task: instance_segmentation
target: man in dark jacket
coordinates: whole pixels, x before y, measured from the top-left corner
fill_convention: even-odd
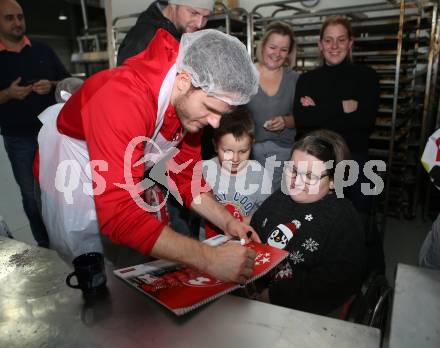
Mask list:
[[[124,39],[118,51],[117,65],[121,65],[126,59],[139,53],[145,49],[159,28],[163,28],[171,34],[179,41],[182,33],[190,33],[202,29],[206,24],[214,5],[214,0],[171,0],[169,1],[154,1],[139,17],[134,27],[131,28]]]

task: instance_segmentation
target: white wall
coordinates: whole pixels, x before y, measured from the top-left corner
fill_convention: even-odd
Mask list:
[[[112,0],[113,14],[113,18],[123,15],[134,13],[141,12],[147,8],[154,0]],[[332,8],[344,6],[348,6],[368,4],[375,3],[381,3],[388,2],[385,0],[321,0],[319,4],[313,10],[318,10],[328,8]],[[262,3],[267,3],[271,1],[257,0],[238,0],[239,6],[246,9],[247,11],[251,11],[255,6]],[[268,13],[263,12],[264,16]],[[227,0],[224,0],[224,3],[227,3]],[[269,8],[269,14],[271,11]]]
[[[113,18],[123,15],[124,15],[141,12],[145,10],[153,1],[154,0],[112,0],[112,4]]]

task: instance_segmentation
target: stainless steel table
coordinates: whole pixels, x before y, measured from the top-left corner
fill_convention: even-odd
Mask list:
[[[395,288],[389,346],[393,348],[426,348],[431,347],[436,348],[440,347],[440,271],[416,267],[403,264],[398,264],[396,276]]]
[[[379,330],[363,326],[231,296],[226,296],[183,317],[177,317],[136,290],[131,288],[108,272],[108,295],[96,301],[84,300],[80,291],[68,288],[65,284],[65,279],[70,270],[53,251],[31,246],[12,240],[0,237],[0,347],[124,347],[152,347],[165,348],[169,347],[208,348],[225,347],[273,347],[277,348],[292,347],[329,347],[348,348],[379,347]]]

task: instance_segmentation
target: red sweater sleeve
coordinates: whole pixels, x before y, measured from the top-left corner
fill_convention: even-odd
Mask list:
[[[93,174],[94,183],[105,182],[106,186],[102,193],[95,195],[95,202],[101,233],[108,236],[114,243],[123,244],[146,254],[150,252],[165,225],[154,217],[155,216],[138,206],[128,191],[117,185],[127,183],[124,176],[124,156],[127,146],[131,140],[138,136],[152,135],[156,121],[155,102],[147,88],[140,89],[138,84],[129,77],[119,76],[100,88],[97,92],[81,109],[85,139],[88,145],[90,160],[103,160],[108,164],[108,168],[95,168]],[[134,150],[129,163],[125,163],[126,166],[130,166],[133,180],[136,185],[144,178],[144,166],[133,167],[133,164],[143,156],[144,148],[143,143],[139,143]]]
[[[191,133],[186,135],[179,147],[179,151],[173,158],[178,167],[188,161],[188,165],[183,170],[179,171],[174,170],[168,166],[170,178],[175,183],[182,198],[183,203],[186,207],[190,207],[191,204],[196,196],[203,192],[211,191],[211,189],[203,178],[201,151],[201,138],[204,131],[200,131],[197,133]]]

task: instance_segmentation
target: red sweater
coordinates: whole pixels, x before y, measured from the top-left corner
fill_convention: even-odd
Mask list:
[[[108,164],[108,171],[94,170],[105,179],[106,187],[103,193],[94,197],[101,233],[109,237],[114,243],[126,245],[143,253],[149,253],[164,227],[164,224],[138,206],[127,191],[114,184],[125,183],[124,174],[124,153],[130,141],[137,136],[152,137],[156,122],[159,90],[165,76],[176,60],[179,47],[178,41],[165,31],[160,29],[146,49],[139,54],[127,60],[123,66],[98,73],[87,80],[78,92],[71,97],[62,110],[57,121],[58,130],[64,134],[87,142],[90,160],[105,160]],[[192,159],[191,164],[178,175],[169,175],[175,182],[186,206],[190,205],[193,199],[191,192],[191,183],[194,164],[201,160],[200,141],[201,133],[187,134],[179,146],[180,151],[173,159],[180,164]],[[173,108],[170,104],[165,114],[160,132],[168,141],[181,132],[181,124]],[[134,163],[144,155],[144,144],[139,144],[134,151],[131,161],[131,171],[135,184],[144,178],[144,166],[133,167]],[[98,181],[94,174],[94,182]]]

